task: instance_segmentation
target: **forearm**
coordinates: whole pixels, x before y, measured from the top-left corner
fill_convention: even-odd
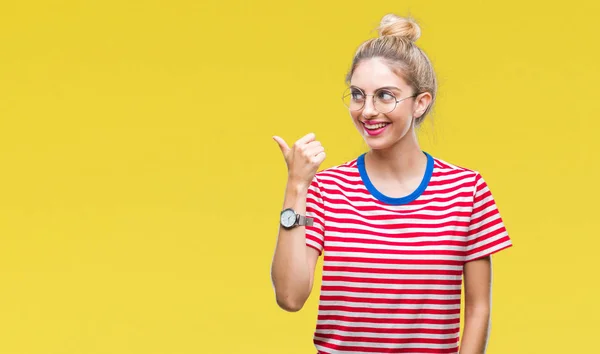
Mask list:
[[[490,310],[489,306],[480,305],[480,306],[467,307],[465,310],[465,324],[459,354],[484,354],[486,350],[488,340],[490,323]]]
[[[299,226],[289,230],[280,227],[272,264],[271,274],[278,305],[288,311],[298,311],[304,304],[310,293],[311,283],[311,276],[307,258],[307,248],[305,238],[305,227]],[[291,183],[287,184],[283,208],[292,208],[298,213],[304,215],[306,210],[306,206],[307,188]]]

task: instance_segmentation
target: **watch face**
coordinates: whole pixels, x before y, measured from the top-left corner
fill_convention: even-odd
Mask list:
[[[293,210],[285,209],[281,214],[281,224],[285,227],[292,227],[294,224],[296,220],[296,215],[294,211]]]

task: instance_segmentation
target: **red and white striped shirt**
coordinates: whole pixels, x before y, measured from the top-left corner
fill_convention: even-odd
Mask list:
[[[490,190],[478,172],[456,166],[426,154],[428,161],[426,173],[419,187],[410,195],[400,198],[391,198],[377,191],[370,181],[364,165],[364,154],[344,164],[318,172],[312,182],[307,199],[307,215],[314,218],[314,225],[306,228],[306,245],[321,251],[324,257],[317,323],[313,343],[320,354],[347,353],[458,353],[459,340],[462,277],[464,263],[495,253],[512,245]]]

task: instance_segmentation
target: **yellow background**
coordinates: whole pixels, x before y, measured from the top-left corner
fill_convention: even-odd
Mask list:
[[[474,1],[202,1],[3,1],[0,8],[0,354],[152,354],[227,353],[294,354],[315,353],[311,340],[316,318],[318,285],[302,312],[291,314],[277,308],[269,277],[286,175],[283,159],[271,136],[278,133],[290,143],[313,130],[329,151],[323,169],[353,158],[366,149],[339,100],[355,46],[370,37],[384,13],[412,14],[422,26],[421,46],[433,60],[441,84],[435,114],[420,132],[422,147],[440,159],[481,171],[492,189],[516,247],[495,256],[493,322],[488,354],[590,353],[596,350],[599,327],[598,239],[599,121],[596,109],[599,94],[598,1],[574,1],[553,5],[545,1],[504,1],[497,3]]]

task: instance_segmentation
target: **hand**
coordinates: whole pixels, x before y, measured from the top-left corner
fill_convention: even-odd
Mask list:
[[[319,141],[315,141],[315,133],[309,133],[295,142],[291,148],[286,143],[282,138],[275,136],[273,138],[278,144],[284,157],[288,170],[288,182],[294,184],[298,187],[308,189],[320,165],[324,160],[326,156],[324,148]]]

